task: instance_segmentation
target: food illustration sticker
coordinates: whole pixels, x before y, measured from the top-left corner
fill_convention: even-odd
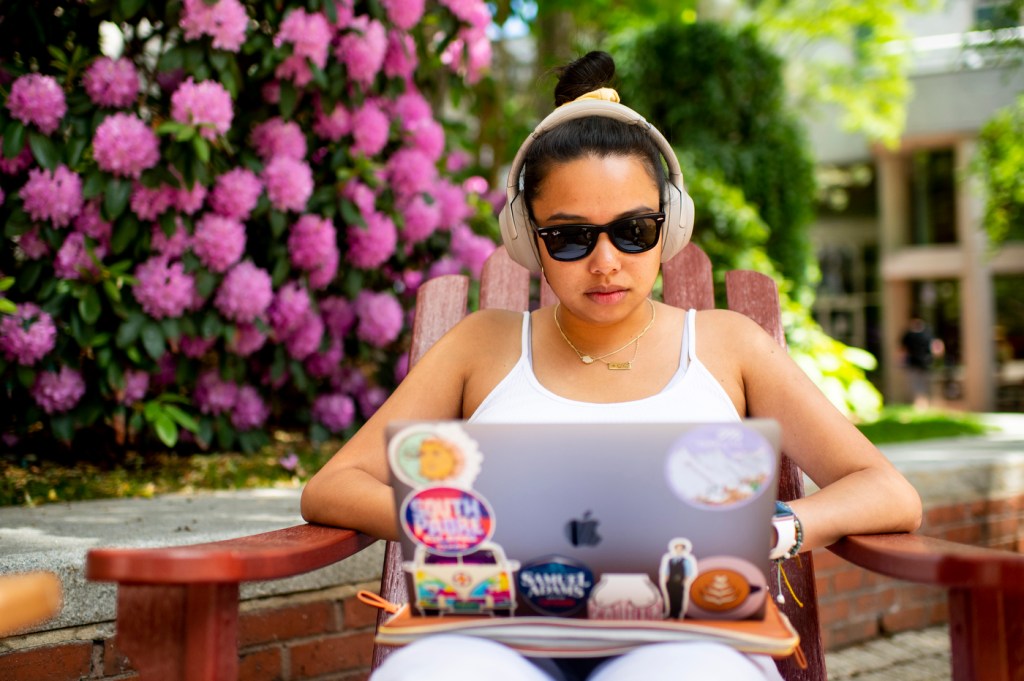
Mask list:
[[[720,556],[698,561],[698,575],[691,584],[688,610],[686,614],[690,617],[708,619],[740,619],[750,617],[760,612],[766,599],[767,585],[763,574],[753,564],[738,558],[727,556]]]
[[[659,583],[666,608],[665,616],[672,619],[682,619],[687,611],[691,584],[698,575],[698,562],[692,551],[692,543],[687,538],[679,537],[671,540],[668,545],[668,551],[663,555],[659,569]]]
[[[771,480],[775,466],[775,453],[769,442],[758,432],[741,424],[724,423],[701,427],[683,435],[670,447],[665,466],[666,479],[671,490],[683,501],[704,508],[719,508],[746,503],[764,492]]]
[[[413,492],[404,500],[400,514],[400,521],[407,535],[418,544],[434,553],[442,555],[460,555],[468,553],[492,537],[494,528],[493,511],[483,497],[473,491],[450,487],[430,487]]]
[[[588,604],[588,615],[590,619],[659,620],[664,619],[664,604],[660,591],[651,581],[646,573],[605,573],[592,592]]]
[[[458,424],[443,423],[439,424],[420,424],[406,428],[391,439],[388,448],[388,454],[392,470],[404,482],[414,487],[422,487],[432,485],[442,485],[469,488],[479,473],[482,456],[476,443]]]
[[[583,563],[561,556],[550,556],[532,562],[521,567],[518,577],[518,583],[521,595],[537,612],[550,615],[563,616],[574,614],[584,607],[594,585],[593,572]]]

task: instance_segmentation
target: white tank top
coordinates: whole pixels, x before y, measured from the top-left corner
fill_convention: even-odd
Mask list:
[[[563,422],[580,423],[605,422],[693,422],[738,421],[740,417],[727,393],[696,356],[695,309],[687,312],[680,354],[679,369],[660,393],[642,399],[624,402],[600,403],[577,401],[560,396],[545,388],[536,378],[532,365],[530,312],[524,312],[521,356],[513,368],[486,397],[469,419],[470,422],[521,423]]]

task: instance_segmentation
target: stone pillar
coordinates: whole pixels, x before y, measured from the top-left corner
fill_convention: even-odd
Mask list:
[[[986,234],[983,228],[983,190],[967,169],[976,148],[975,140],[962,140],[955,146],[955,160],[957,177],[962,178],[957,187],[957,235],[963,258],[963,268],[960,281],[961,345],[961,361],[964,371],[963,385],[965,406],[972,411],[992,411],[995,401],[995,356],[993,344],[993,330],[995,321],[993,288]]]
[[[907,245],[908,195],[905,157],[895,150],[881,149],[876,156],[879,215],[879,244],[880,266],[883,275],[880,282],[882,318],[882,382],[884,398],[888,401],[905,401],[908,393],[905,377],[900,369],[901,361],[900,339],[910,316],[911,286],[909,280],[889,278],[886,274],[885,260]]]

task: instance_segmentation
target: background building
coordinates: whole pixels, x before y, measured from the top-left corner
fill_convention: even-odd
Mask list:
[[[1012,103],[1024,89],[1024,68],[997,64],[972,47],[988,37],[971,29],[992,11],[992,3],[981,0],[947,0],[938,12],[909,18],[912,92],[905,131],[897,146],[870,145],[863,137],[843,133],[834,126],[838,116],[809,120],[811,138],[825,183],[819,215],[812,237],[821,261],[822,278],[814,313],[826,331],[841,341],[873,351],[880,360],[878,383],[888,401],[909,402],[909,387],[901,369],[901,338],[913,315],[925,319],[946,349],[933,374],[933,398],[972,410],[1024,410],[1024,242],[1009,242],[995,252],[988,246],[982,226],[984,196],[968,172],[979,130],[996,110]]]

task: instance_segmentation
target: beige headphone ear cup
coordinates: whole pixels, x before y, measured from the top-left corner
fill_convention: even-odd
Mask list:
[[[525,205],[522,193],[518,193],[513,197],[508,198],[499,215],[499,225],[502,238],[508,254],[512,260],[534,273],[540,272],[541,266],[536,242]]]
[[[694,219],[694,207],[693,200],[683,188],[670,183],[668,191],[668,199],[664,208],[666,219],[664,230],[664,243],[661,260],[666,262],[680,252],[688,243],[692,234]]]

